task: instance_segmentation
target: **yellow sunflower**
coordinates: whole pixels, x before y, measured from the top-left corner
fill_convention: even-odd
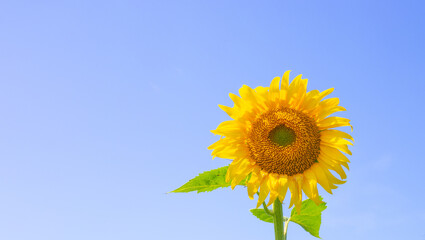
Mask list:
[[[228,169],[226,177],[227,182],[231,181],[232,189],[250,174],[247,184],[248,196],[252,199],[259,190],[259,196],[257,207],[261,205],[270,193],[268,206],[278,198],[280,202],[284,201],[288,188],[291,193],[290,208],[294,205],[299,213],[303,193],[317,204],[321,203],[318,192],[317,182],[329,193],[337,188],[336,184],[341,184],[345,182],[335,177],[330,170],[335,171],[343,180],[347,177],[342,167],[348,168],[349,159],[341,152],[352,155],[347,145],[353,145],[348,139],[354,141],[349,134],[332,128],[347,126],[351,126],[348,119],[329,115],[339,111],[345,111],[344,107],[338,106],[339,98],[322,99],[333,91],[333,87],[322,92],[316,90],[306,92],[308,80],[299,75],[289,84],[289,71],[285,71],[281,81],[280,77],[275,77],[269,87],[258,87],[253,89],[243,84],[239,91],[240,97],[234,94],[229,94],[234,103],[234,107],[219,105],[233,120],[222,122],[212,133],[223,136],[218,141],[207,148],[212,150],[213,157],[219,157],[233,160]]]

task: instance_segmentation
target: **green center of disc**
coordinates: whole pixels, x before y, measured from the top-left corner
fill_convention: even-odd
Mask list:
[[[295,132],[291,129],[287,127],[284,125],[280,125],[276,127],[269,133],[269,138],[272,142],[277,144],[280,146],[287,146],[294,142],[296,138]]]

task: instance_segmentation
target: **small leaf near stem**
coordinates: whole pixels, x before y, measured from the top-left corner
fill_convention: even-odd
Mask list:
[[[269,223],[273,223],[273,215],[270,215],[266,213],[264,209],[260,208],[262,209],[251,209],[250,212],[260,220]]]
[[[273,216],[274,215],[273,211],[270,211],[266,205],[264,201],[263,203],[263,206],[264,210],[268,215]]]

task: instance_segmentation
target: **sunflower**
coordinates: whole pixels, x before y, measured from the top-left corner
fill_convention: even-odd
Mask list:
[[[352,145],[353,138],[349,134],[332,128],[347,126],[351,126],[349,119],[329,115],[339,111],[345,111],[344,107],[338,106],[339,98],[322,99],[332,92],[333,88],[321,92],[314,90],[307,92],[307,79],[302,79],[302,75],[297,76],[289,85],[289,75],[290,71],[286,71],[282,78],[276,76],[272,81],[269,87],[258,87],[253,89],[243,84],[239,91],[240,96],[230,93],[230,97],[234,103],[234,107],[219,105],[233,120],[222,122],[212,133],[222,136],[218,141],[207,148],[212,150],[213,157],[218,157],[232,160],[226,175],[226,181],[231,183],[232,189],[250,174],[247,184],[248,195],[252,200],[255,194],[259,192],[257,208],[269,197],[268,206],[278,198],[282,203],[289,189],[291,194],[289,207],[295,206],[298,212],[300,211],[303,193],[317,204],[322,202],[319,196],[317,184],[321,185],[327,192],[332,193],[332,189],[336,189],[337,185],[346,182],[334,176],[330,170],[334,171],[342,179],[347,178],[342,165],[348,170],[349,159],[342,153],[351,154],[348,145]]]

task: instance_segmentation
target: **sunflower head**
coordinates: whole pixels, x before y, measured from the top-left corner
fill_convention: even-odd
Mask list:
[[[274,78],[269,87],[258,87],[253,89],[245,85],[239,90],[240,97],[231,93],[230,97],[234,103],[233,107],[218,105],[233,119],[221,123],[213,133],[224,136],[209,147],[213,156],[233,160],[227,172],[226,181],[231,181],[232,189],[250,174],[250,178],[247,183],[248,195],[252,200],[255,194],[259,192],[257,207],[269,196],[268,206],[278,198],[283,203],[287,192],[291,192],[290,208],[294,205],[299,213],[301,205],[303,193],[317,204],[321,203],[317,187],[319,183],[327,192],[332,193],[332,189],[337,189],[336,185],[345,183],[333,175],[330,170],[335,171],[341,179],[345,179],[346,175],[342,167],[348,168],[349,159],[342,153],[351,154],[348,145],[352,145],[353,138],[349,134],[332,128],[347,126],[351,126],[348,119],[329,115],[345,109],[339,105],[339,98],[322,99],[334,90],[330,89],[321,92],[314,90],[307,92],[307,79],[302,79],[301,75],[297,76],[289,85],[289,70],[281,77]]]

